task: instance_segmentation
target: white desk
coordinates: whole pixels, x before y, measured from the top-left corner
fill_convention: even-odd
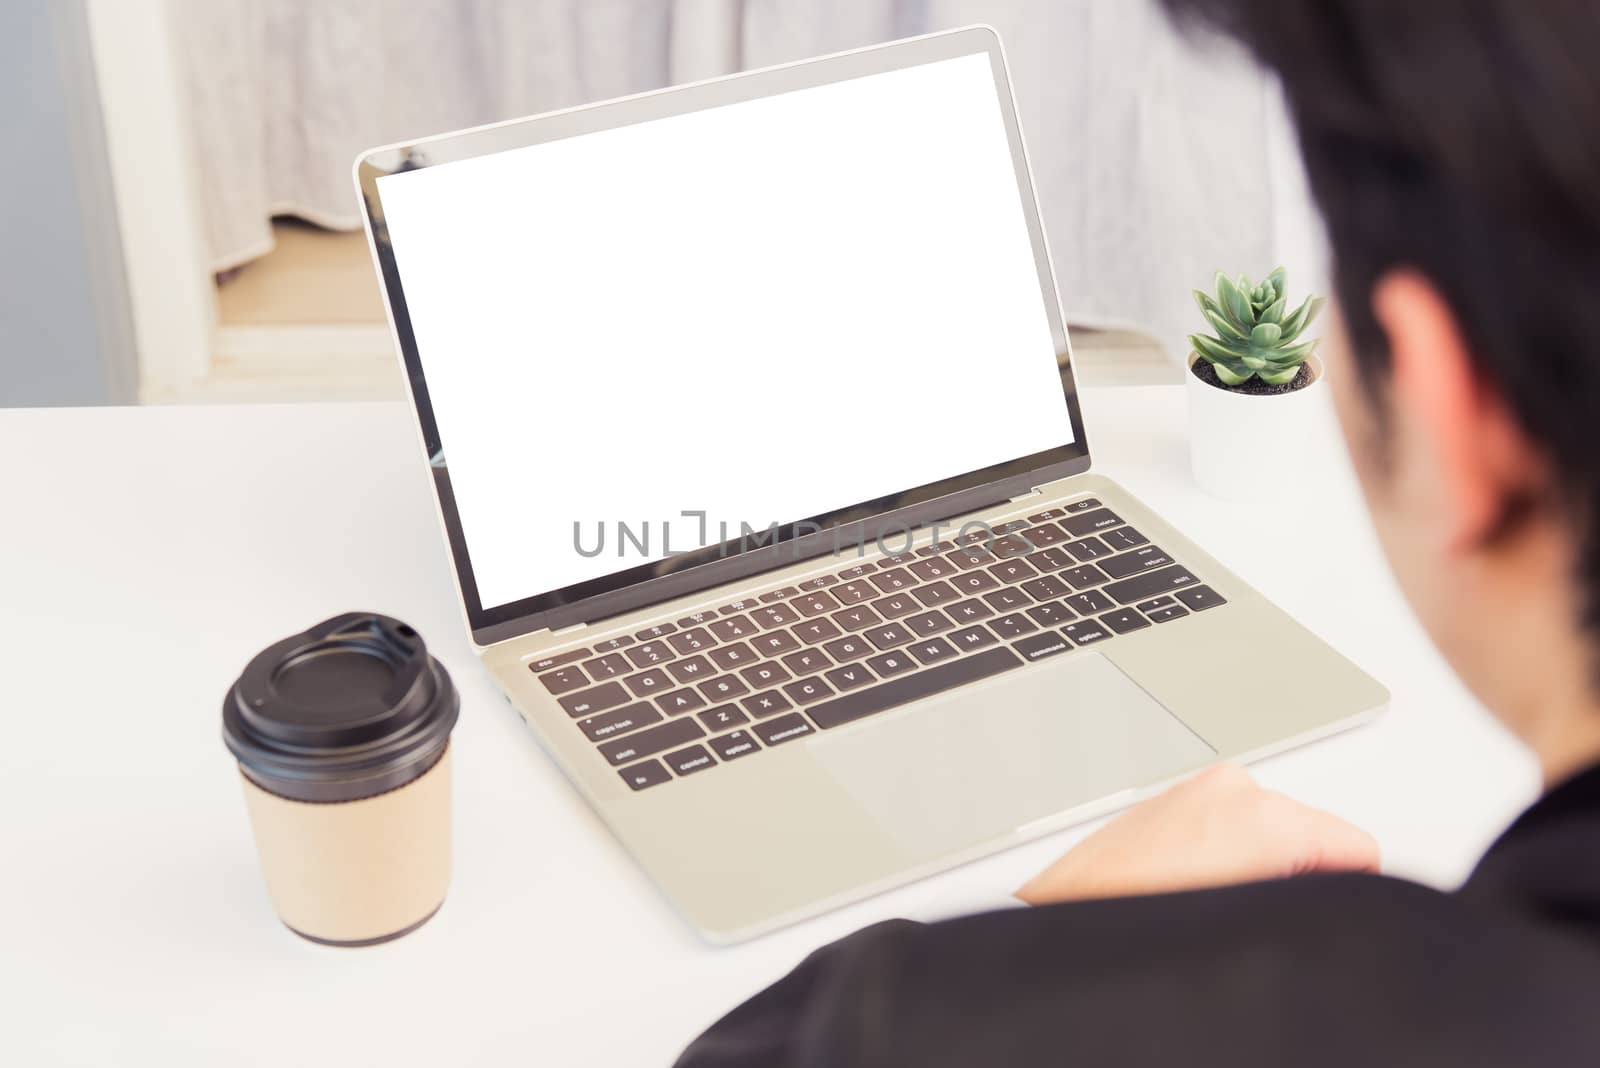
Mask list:
[[[7,459],[0,531],[0,1006],[0,1063],[519,1063],[557,1066],[665,1065],[698,1029],[821,944],[887,916],[935,918],[1005,903],[1009,892],[1083,833],[1081,827],[730,950],[702,946],[658,898],[478,670],[464,634],[407,411],[395,404],[0,412],[0,455]],[[268,909],[233,764],[219,738],[220,698],[244,660],[270,641],[345,609],[381,609],[415,624],[461,686],[464,710],[456,734],[456,864],[451,894],[438,917],[393,945],[352,951],[317,948],[288,934]],[[1227,506],[1201,495],[1187,478],[1182,390],[1157,387],[1091,391],[1085,403],[1099,465],[1391,687],[1394,710],[1377,724],[1258,765],[1261,780],[1369,827],[1383,843],[1388,870],[1444,885],[1460,879],[1483,846],[1537,788],[1534,769],[1454,682],[1403,607],[1379,558],[1329,423],[1314,496],[1292,507]]]

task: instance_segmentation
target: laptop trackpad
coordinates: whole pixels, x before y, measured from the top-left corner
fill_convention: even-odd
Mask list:
[[[900,844],[919,853],[938,853],[981,843],[1022,825],[1123,790],[1142,787],[1205,765],[1215,751],[1101,654],[1081,655],[1004,674],[983,684],[927,699],[888,719],[817,739],[809,748],[822,765]]]

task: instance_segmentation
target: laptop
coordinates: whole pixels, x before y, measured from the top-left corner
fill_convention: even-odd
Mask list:
[[[357,160],[355,176],[469,630],[482,663],[558,765],[690,925],[712,942],[735,942],[1109,811],[1217,760],[1249,760],[1332,733],[1382,709],[1386,691],[1111,480],[1094,473],[1063,320],[998,36],[980,26],[375,149]]]

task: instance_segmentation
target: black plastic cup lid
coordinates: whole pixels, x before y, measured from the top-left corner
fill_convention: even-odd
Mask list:
[[[351,801],[395,789],[421,775],[441,757],[459,713],[459,695],[443,666],[430,656],[420,635],[399,620],[375,613],[353,613],[335,617],[267,648],[251,660],[223,702],[223,739],[247,776],[272,793],[303,801]]]

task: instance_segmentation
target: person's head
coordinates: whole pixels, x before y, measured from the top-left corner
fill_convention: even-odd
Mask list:
[[[1397,576],[1432,636],[1471,686],[1538,750],[1550,774],[1559,774],[1600,744],[1600,641],[1600,11],[1591,0],[1162,0],[1181,25],[1215,29],[1238,40],[1281,79],[1331,245],[1336,302],[1326,350],[1333,393],[1378,530]],[[1219,137],[1232,130],[1226,116],[1214,117]]]

